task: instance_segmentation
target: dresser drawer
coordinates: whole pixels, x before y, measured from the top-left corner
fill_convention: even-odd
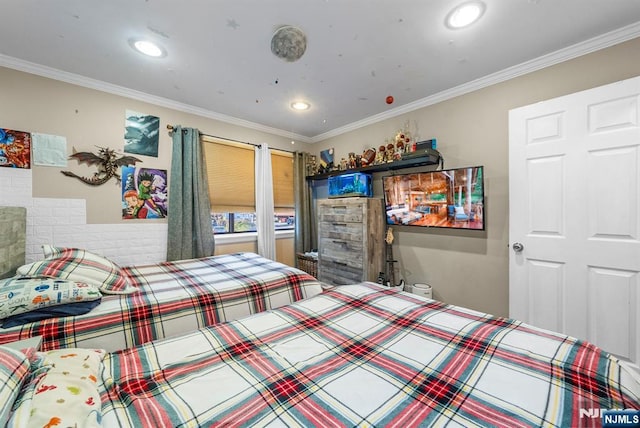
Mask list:
[[[360,223],[350,223],[328,222],[323,222],[319,224],[319,237],[322,238],[338,239],[348,241],[356,241],[363,242],[363,225]]]
[[[321,238],[319,248],[321,249],[319,257],[323,260],[338,262],[357,268],[362,269],[363,265],[363,245],[362,241],[350,241],[326,238]]]
[[[319,206],[318,216],[319,222],[334,223],[358,223],[362,224],[364,207],[362,203],[344,203],[346,204],[327,205],[323,204]]]
[[[319,267],[318,277],[320,281],[327,282],[327,283],[344,285],[358,283],[363,281],[363,272],[361,268],[355,268],[342,261],[338,262],[337,261],[323,260],[323,262]]]

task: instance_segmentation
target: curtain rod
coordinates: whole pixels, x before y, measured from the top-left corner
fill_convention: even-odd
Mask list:
[[[224,140],[231,142],[250,145],[256,147],[260,148],[262,144],[259,144],[243,141],[212,135],[203,133],[199,131],[199,135]],[[294,151],[283,149],[274,148],[268,147],[271,151],[271,149],[289,153],[294,153],[297,151]],[[174,127],[168,123],[166,127],[170,132],[174,132]]]

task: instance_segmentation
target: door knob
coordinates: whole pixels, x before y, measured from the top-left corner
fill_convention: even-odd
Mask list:
[[[517,253],[522,252],[524,248],[524,245],[521,243],[517,242],[512,245],[513,250]]]

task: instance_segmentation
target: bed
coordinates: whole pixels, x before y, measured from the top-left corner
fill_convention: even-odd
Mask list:
[[[47,318],[7,328],[0,328],[0,344],[17,341],[35,336],[42,336],[42,350],[76,347],[97,348],[113,351],[145,343],[154,340],[178,335],[221,322],[236,319],[312,296],[321,292],[321,285],[315,278],[300,270],[265,258],[253,253],[239,253],[188,260],[126,267],[120,267],[106,259],[85,250],[45,246],[45,260],[21,266],[16,273],[34,281],[44,281],[48,278],[57,278],[58,282],[95,283],[101,300],[88,308],[88,313],[60,316],[46,312]],[[37,308],[37,312],[80,307],[81,302],[74,302],[65,305]],[[9,299],[0,286],[0,305]],[[59,285],[48,282],[42,285],[36,282],[34,289]],[[35,311],[17,316],[32,315]]]
[[[13,392],[9,427],[72,425],[119,427],[286,426],[293,427],[326,426],[408,427],[427,426],[558,427],[601,426],[600,410],[640,408],[640,383],[634,371],[594,345],[512,320],[488,315],[368,283],[335,287],[308,299],[237,320],[204,328],[186,335],[111,353],[96,350],[67,350],[36,353],[29,350],[31,373],[7,383],[21,386],[5,390]],[[73,378],[84,379],[82,393],[71,396],[67,393]],[[77,401],[84,403],[75,414],[69,408]]]

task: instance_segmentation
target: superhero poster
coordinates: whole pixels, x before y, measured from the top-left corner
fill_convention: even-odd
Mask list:
[[[30,169],[31,140],[31,134],[27,132],[18,131],[2,128],[0,128],[0,166]]]
[[[166,170],[146,168],[126,167],[122,167],[121,175],[122,179],[122,219],[152,219],[163,218],[167,216],[167,208],[168,204],[167,195],[167,174]]]

